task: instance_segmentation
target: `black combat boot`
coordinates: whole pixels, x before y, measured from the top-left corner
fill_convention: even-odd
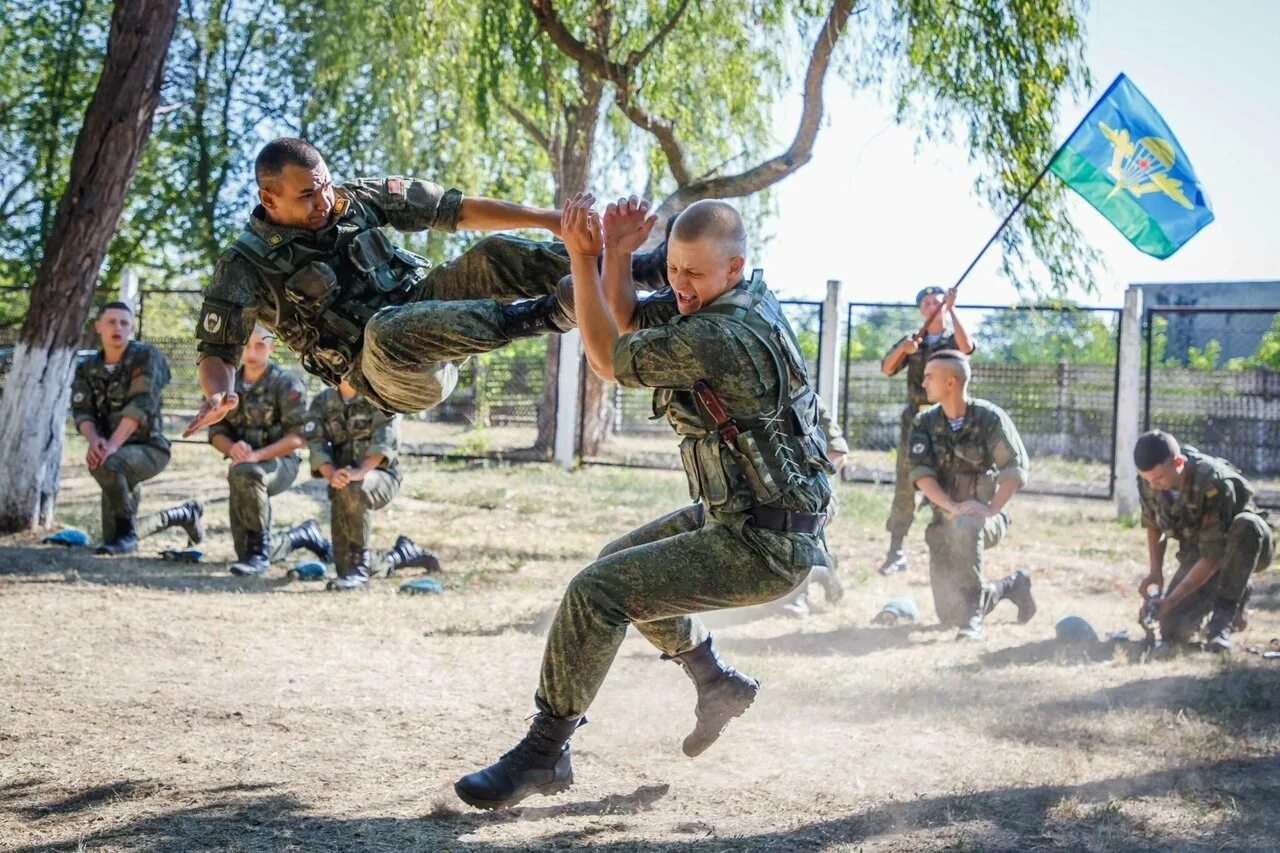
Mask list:
[[[100,547],[95,550],[98,555],[112,555],[129,553],[137,551],[138,545],[135,522],[133,515],[115,518],[115,538],[110,541],[104,541]]]
[[[511,340],[550,334],[559,334],[576,327],[572,317],[564,308],[558,295],[554,293],[545,296],[500,306],[502,332]]]
[[[395,570],[402,568],[422,568],[430,572],[439,572],[441,568],[438,558],[431,552],[418,546],[409,537],[402,535],[397,538],[394,546],[383,556],[383,569],[386,576],[390,576]]]
[[[528,733],[515,747],[490,766],[456,780],[454,787],[459,798],[473,807],[490,810],[511,807],[532,794],[550,795],[566,791],[574,783],[568,739],[584,720],[577,718],[562,719],[538,712],[534,717]]]
[[[687,756],[694,757],[706,750],[719,736],[730,720],[744,713],[754,701],[760,686],[758,680],[748,677],[725,665],[714,648],[712,638],[708,639],[691,651],[670,658],[680,664],[697,688],[697,702],[695,712],[697,720],[694,730],[684,739],[682,749]]]
[[[230,570],[232,574],[243,576],[254,576],[263,574],[270,569],[270,563],[268,543],[269,535],[266,531],[246,532],[245,553],[241,559],[231,565]]]
[[[903,544],[903,539],[899,537],[892,538],[885,558],[878,570],[880,574],[885,576],[906,570],[908,566],[908,559]]]
[[[1206,629],[1206,649],[1215,652],[1226,652],[1231,650],[1233,646],[1232,636],[1237,614],[1240,609],[1240,602],[1229,598],[1219,597],[1215,601],[1212,613]]]
[[[305,548],[323,562],[328,563],[334,562],[334,555],[330,542],[323,537],[320,527],[314,518],[286,530],[283,535],[288,545],[288,551],[291,552],[300,548]]]
[[[351,565],[336,578],[328,582],[326,589],[332,591],[345,591],[368,590],[370,575],[370,553],[368,549],[357,548],[352,551]]]
[[[205,536],[205,530],[202,519],[204,504],[198,500],[189,500],[179,505],[163,510],[160,514],[165,528],[179,526],[183,528],[186,533],[191,544],[200,544]]]
[[[984,613],[989,613],[999,601],[1010,600],[1017,608],[1017,621],[1021,624],[1028,622],[1037,613],[1037,606],[1031,592],[1031,580],[1023,571],[1016,571],[1012,574],[995,582],[983,584],[982,605]]]

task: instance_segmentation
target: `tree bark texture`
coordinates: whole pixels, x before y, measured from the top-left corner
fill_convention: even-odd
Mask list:
[[[59,483],[60,457],[75,356],[101,269],[139,159],[148,139],[159,96],[164,62],[175,27],[179,0],[117,0],[113,10],[103,71],[87,110],[72,156],[69,182],[57,210],[31,294],[31,308],[22,327],[0,407],[0,453],[14,465],[0,482],[0,533],[50,525]]]

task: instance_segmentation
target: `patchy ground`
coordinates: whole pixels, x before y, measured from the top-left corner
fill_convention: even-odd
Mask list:
[[[845,600],[802,621],[777,615],[720,626],[717,637],[733,663],[765,682],[759,703],[701,758],[686,759],[678,746],[692,721],[693,687],[638,636],[629,638],[586,726],[574,740],[576,787],[503,815],[470,811],[452,797],[451,780],[494,759],[524,732],[541,652],[540,630],[566,581],[610,538],[686,499],[681,474],[593,467],[570,475],[544,465],[493,467],[410,462],[402,496],[379,516],[376,538],[386,545],[401,531],[438,550],[447,571],[444,595],[403,597],[388,580],[367,594],[327,595],[320,584],[229,577],[226,502],[210,503],[207,564],[179,566],[149,556],[183,541],[177,532],[150,539],[141,558],[105,558],[38,545],[34,537],[0,538],[0,850],[346,851],[587,849],[609,851],[834,850],[1276,850],[1280,843],[1280,664],[1241,652],[1224,659],[1198,655],[1147,663],[1100,645],[1086,660],[1070,659],[1052,641],[1055,619],[1083,614],[1101,631],[1128,627],[1136,636],[1134,588],[1145,564],[1142,532],[1113,523],[1106,502],[1017,497],[1010,539],[992,553],[993,571],[1030,570],[1042,611],[1028,626],[1017,626],[1007,603],[992,615],[984,645],[958,645],[931,625],[921,518],[912,534],[912,571],[887,580],[868,572],[883,553],[888,487],[841,485],[843,510],[831,538],[849,588]],[[150,510],[186,497],[226,495],[220,466],[206,449],[186,446],[144,500]],[[59,519],[97,531],[97,486],[69,465]],[[1274,570],[1260,578],[1247,644],[1280,636],[1280,592]],[[910,594],[930,617],[917,629],[872,629],[867,621],[885,599]],[[309,485],[277,501],[277,524],[326,515],[324,492]]]

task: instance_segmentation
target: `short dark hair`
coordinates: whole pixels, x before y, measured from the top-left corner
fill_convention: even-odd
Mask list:
[[[1143,472],[1149,471],[1168,460],[1181,455],[1181,449],[1177,440],[1171,435],[1159,430],[1151,430],[1140,436],[1136,443],[1134,450],[1134,461],[1138,471]]]
[[[96,318],[101,318],[106,311],[112,309],[117,309],[122,310],[128,313],[132,316],[133,310],[131,306],[122,301],[112,301],[101,306],[97,313]]]
[[[292,137],[280,137],[270,142],[262,148],[255,161],[255,179],[260,188],[279,177],[285,165],[291,164],[307,169],[312,169],[323,163],[323,158],[319,151],[307,141]]]

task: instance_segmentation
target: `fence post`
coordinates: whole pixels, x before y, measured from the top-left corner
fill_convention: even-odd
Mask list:
[[[576,329],[561,335],[558,358],[554,453],[554,462],[566,470],[571,470],[574,465],[578,422],[578,408],[580,393],[580,376],[582,352],[580,332]]]
[[[1139,288],[1131,285],[1126,292],[1123,311],[1121,316],[1117,403],[1113,453],[1115,464],[1115,499],[1117,516],[1121,518],[1132,517],[1138,510],[1137,472],[1133,460],[1133,449],[1139,434],[1140,401],[1142,380],[1141,336],[1142,294]]]
[[[827,280],[827,295],[823,306],[818,363],[818,394],[833,419],[840,423],[839,395],[838,356],[840,350],[842,291],[842,282],[838,280]]]

